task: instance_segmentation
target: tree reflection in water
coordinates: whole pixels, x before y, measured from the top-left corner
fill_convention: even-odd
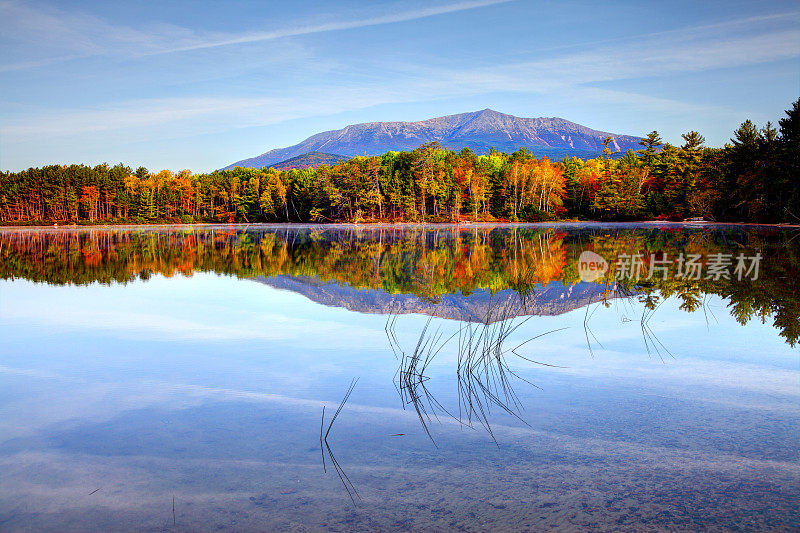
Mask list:
[[[703,302],[709,294],[726,299],[730,313],[742,324],[752,319],[770,320],[793,347],[800,336],[800,243],[794,230],[750,227],[628,226],[473,226],[461,227],[439,226],[371,226],[362,228],[327,226],[232,226],[39,230],[35,229],[8,229],[0,231],[0,279],[23,279],[54,284],[125,283],[155,275],[171,276],[205,272],[271,281],[280,277],[345,285],[350,289],[373,290],[390,297],[414,297],[414,303],[402,312],[422,312],[432,315],[482,321],[490,298],[499,300],[502,294],[515,305],[514,314],[556,314],[599,301],[608,303],[623,294],[654,303],[675,296],[685,311],[706,310]],[[762,255],[759,278],[681,279],[674,264],[665,276],[648,277],[647,267],[651,258],[695,254],[705,258],[719,253]],[[640,254],[645,267],[639,280],[616,280],[613,271],[592,283],[579,282],[578,258],[583,250],[592,250],[612,263],[619,257]],[[552,286],[560,289],[559,298],[540,298]],[[461,298],[455,308],[443,300],[456,296]],[[389,307],[365,310],[389,313]],[[640,320],[646,330],[647,315]]]

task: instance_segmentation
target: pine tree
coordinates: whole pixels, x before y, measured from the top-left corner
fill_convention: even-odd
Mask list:
[[[800,98],[793,103],[792,109],[786,111],[787,116],[779,121],[780,159],[780,171],[784,181],[786,190],[785,195],[786,201],[784,209],[789,218],[796,222],[800,222]]]
[[[658,132],[654,130],[645,136],[639,143],[644,148],[636,151],[644,164],[652,169],[654,165],[656,155],[660,146],[662,145],[662,140]]]

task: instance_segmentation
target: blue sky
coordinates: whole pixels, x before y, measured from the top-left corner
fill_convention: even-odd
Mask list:
[[[800,2],[537,2],[520,0],[356,1],[229,2],[196,0],[189,2],[33,2],[0,0],[0,170],[14,170],[51,163],[124,163],[162,169],[204,171],[297,142],[314,133],[366,121],[413,120],[486,108],[525,117],[558,116],[601,130],[640,135],[657,128],[668,141],[679,143],[681,133],[695,128],[714,146],[724,145],[737,125],[749,117],[759,124],[777,120],[800,93]]]

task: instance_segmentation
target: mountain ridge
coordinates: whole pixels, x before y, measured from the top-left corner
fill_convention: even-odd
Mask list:
[[[493,323],[505,317],[532,316],[555,316],[564,314],[608,298],[606,294],[607,287],[591,283],[568,285],[555,281],[537,287],[524,301],[515,290],[507,289],[495,292],[485,289],[478,289],[467,295],[460,292],[442,295],[437,301],[430,301],[413,294],[389,293],[381,289],[359,288],[333,281],[324,281],[314,276],[275,275],[271,277],[259,276],[252,280],[276,289],[288,291],[301,295],[318,304],[330,307],[337,307],[365,314],[418,314],[453,320],[483,323]]]
[[[603,139],[609,136],[613,138],[612,147],[622,153],[631,148],[637,149],[640,137],[595,130],[559,117],[524,118],[498,112],[487,108],[483,110],[444,116],[413,122],[394,121],[390,122],[371,122],[348,125],[341,129],[317,133],[292,146],[270,150],[258,156],[241,160],[224,168],[229,169],[238,166],[258,168],[271,165],[312,152],[322,152],[350,157],[357,155],[377,155],[394,150],[410,150],[428,142],[439,142],[443,147],[458,150],[466,146],[479,154],[488,152],[491,146],[503,151],[514,151],[524,146],[536,155],[560,158],[564,156],[594,157],[601,152]]]
[[[306,153],[275,163],[270,167],[280,170],[314,168],[323,164],[332,165],[340,161],[347,159],[347,156],[316,151]]]

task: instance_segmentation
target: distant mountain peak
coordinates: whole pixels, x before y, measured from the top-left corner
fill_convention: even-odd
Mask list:
[[[513,116],[494,110],[490,108],[486,108],[477,112],[478,116],[501,117],[513,117]]]
[[[414,122],[372,122],[349,125],[341,129],[318,133],[291,147],[271,150],[256,157],[239,161],[229,166],[261,167],[274,165],[308,153],[320,152],[351,157],[357,155],[377,155],[392,150],[410,150],[429,142],[438,142],[444,147],[456,150],[468,147],[478,154],[488,153],[491,148],[509,152],[525,147],[538,156],[548,155],[553,160],[566,156],[595,157],[601,153],[603,140],[610,135],[621,154],[630,149],[638,149],[639,137],[620,135],[592,129],[559,117],[522,118],[487,108],[482,110],[432,118]]]

